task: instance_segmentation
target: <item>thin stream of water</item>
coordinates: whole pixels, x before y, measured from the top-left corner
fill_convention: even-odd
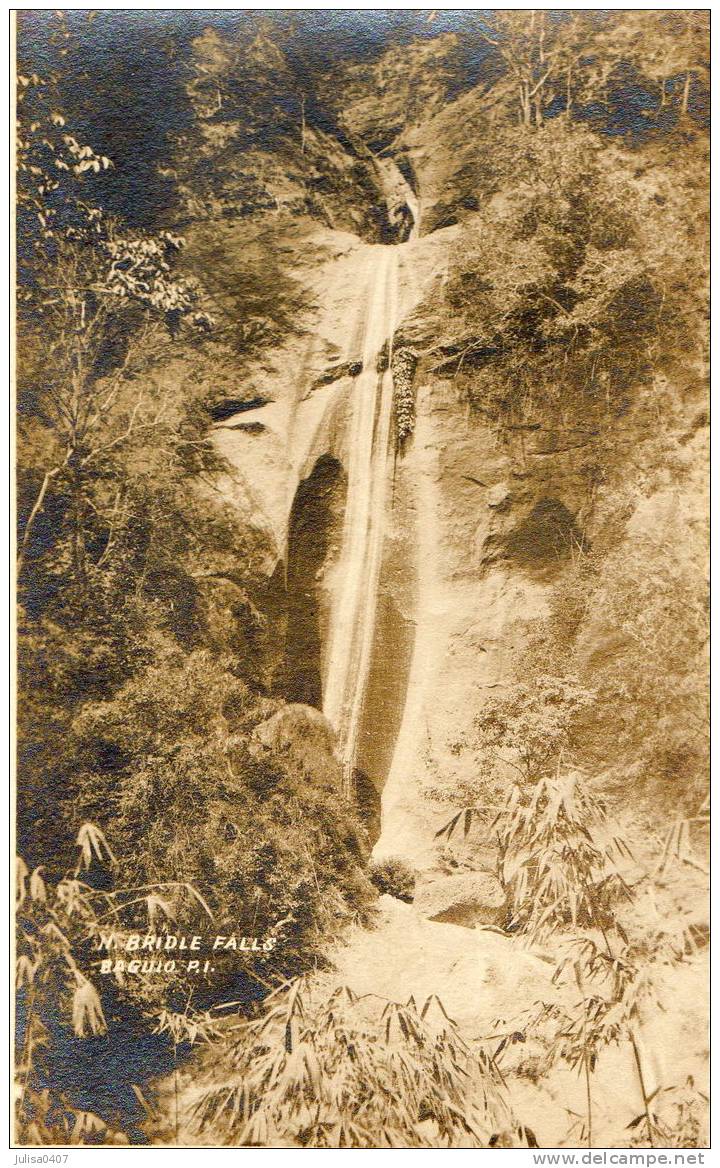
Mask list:
[[[323,710],[336,732],[338,749],[343,765],[345,795],[351,795],[356,754],[373,655],[389,483],[392,472],[393,379],[391,369],[393,339],[397,325],[399,285],[398,244],[371,248],[376,261],[375,274],[368,293],[362,350],[362,372],[353,385],[348,407],[346,460],[347,490],[341,547],[330,614],[323,684]],[[388,196],[388,210],[403,240],[403,225],[409,215],[409,238],[418,237],[420,204],[395,163],[387,158],[377,164]]]
[[[343,761],[346,789],[350,785],[374,638],[378,583],[382,554],[387,487],[391,466],[391,433],[393,389],[389,360],[378,370],[379,357],[386,344],[391,347],[397,309],[397,248],[377,246],[377,272],[368,304],[362,355],[363,371],[353,385],[349,406],[347,472],[347,498],[336,587],[331,612],[322,707],[338,736],[338,748]]]

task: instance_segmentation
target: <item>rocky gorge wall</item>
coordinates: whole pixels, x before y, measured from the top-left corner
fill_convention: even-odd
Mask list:
[[[500,427],[470,409],[453,374],[439,370],[433,305],[441,302],[450,248],[463,238],[457,224],[399,246],[399,304],[396,342],[420,355],[413,383],[415,432],[395,456],[378,590],[377,621],[358,746],[358,778],[379,836],[376,853],[407,856],[420,868],[437,862],[433,835],[448,813],[434,796],[472,778],[473,754],[454,748],[471,737],[472,723],[484,700],[515,678],[517,662],[533,622],[547,616],[550,593],[564,573],[572,570],[574,552],[592,546],[607,520],[605,494],[627,469],[627,451],[634,452],[635,504],[624,518],[629,533],[654,530],[659,541],[679,506],[702,522],[703,461],[690,453],[703,444],[703,429],[692,432],[699,402],[691,396],[679,406],[673,397],[672,442],[680,449],[694,480],[680,492],[648,443],[654,408],[649,389],[625,423],[622,449],[605,468],[605,487],[598,486],[596,468],[604,455],[593,435],[555,411],[540,408],[517,425]],[[217,426],[215,442],[238,474],[225,488],[273,536],[277,563],[267,565],[288,588],[285,674],[276,682],[290,700],[320,706],[328,628],[346,500],[347,458],[346,416],[361,366],[363,318],[377,251],[350,235],[326,230],[316,235],[326,259],[303,276],[321,304],[311,335],[292,340],[264,361],[252,386],[266,404]],[[601,653],[610,633],[590,620],[584,633],[587,655]],[[382,793],[382,828],[378,828],[375,790]]]
[[[448,744],[464,733],[483,689],[499,684],[515,647],[513,624],[542,610],[543,585],[495,561],[511,502],[531,515],[538,502],[495,435],[470,418],[451,381],[431,375],[421,365],[415,377],[416,422],[413,437],[395,458],[378,592],[378,618],[360,737],[358,768],[383,795],[383,829],[378,849],[419,859],[430,844],[439,812],[422,794],[436,767],[448,767]],[[321,678],[346,492],[344,412],[357,384],[359,332],[347,323],[363,307],[362,273],[371,269],[374,251],[348,236],[333,235],[334,258],[315,277],[326,289],[325,307],[313,338],[276,352],[253,387],[266,404],[217,425],[214,440],[237,474],[224,488],[238,506],[251,506],[254,523],[272,532],[278,563],[267,570],[279,572],[288,596],[285,673],[278,683],[290,700],[321,705]],[[399,320],[408,320],[419,297],[441,282],[447,240],[440,234],[402,246]]]
[[[374,159],[358,139],[355,146],[384,192],[387,222],[396,220],[397,306],[384,346],[411,354],[414,415],[411,435],[397,443],[385,506],[385,532],[376,588],[372,652],[364,681],[354,783],[381,855],[404,855],[418,868],[431,868],[440,861],[434,833],[447,818],[453,791],[472,789],[477,763],[471,744],[474,721],[486,700],[502,695],[518,678],[524,651],[540,625],[552,618],[559,590],[574,588],[579,565],[592,555],[646,566],[649,577],[668,570],[662,559],[684,529],[698,536],[677,549],[679,569],[702,579],[706,452],[703,373],[695,359],[664,374],[641,373],[627,399],[614,404],[573,400],[562,387],[502,416],[471,397],[474,363],[457,354],[446,288],[466,244],[486,218],[507,215],[507,196],[488,180],[473,135],[488,123],[485,97],[474,89],[409,126]],[[372,358],[364,351],[375,273],[386,246],[369,244],[354,233],[300,219],[279,221],[273,245],[295,258],[289,267],[309,310],[303,328],[257,361],[244,378],[250,408],[217,424],[214,441],[232,469],[222,489],[271,538],[267,572],[274,582],[286,650],[273,675],[276,691],[292,702],[322,707],[332,611],[342,579],[340,564],[350,459],[348,420]],[[573,652],[591,682],[636,634],[606,620],[601,566],[594,585],[597,601],[572,620]],[[485,206],[464,196],[471,174],[489,192]],[[638,201],[664,198],[642,176],[635,181]],[[546,672],[557,665],[550,647]],[[409,223],[421,229],[405,241]],[[482,862],[493,867],[492,848]]]

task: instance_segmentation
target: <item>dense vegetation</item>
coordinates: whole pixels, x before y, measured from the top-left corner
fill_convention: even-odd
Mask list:
[[[616,922],[616,905],[629,901],[620,872],[624,840],[606,847],[605,808],[630,779],[683,825],[696,820],[705,789],[705,582],[677,507],[642,524],[642,501],[671,474],[681,484],[697,471],[695,439],[704,424],[707,35],[698,13],[469,15],[437,39],[429,26],[402,30],[388,53],[369,45],[342,67],[344,86],[329,86],[325,61],[303,51],[302,31],[257,20],[234,30],[153,26],[135,98],[141,132],[117,117],[129,97],[110,64],[93,80],[86,60],[91,16],[48,14],[21,22],[18,106],[18,226],[19,808],[20,1131],[26,1143],[140,1141],[146,1114],[134,1088],[196,1042],[220,1043],[226,1083],[208,1082],[194,1120],[232,1141],[361,1146],[380,1128],[388,1145],[534,1140],[505,1104],[496,1051],[467,1049],[438,1003],[395,1005],[367,1020],[350,995],[316,999],[296,982],[238,1042],[223,1039],[217,1006],[229,1001],[246,1014],[280,983],[322,964],[328,937],[350,919],[366,919],[372,894],[364,869],[368,840],[354,809],[340,801],[338,765],[319,730],[299,754],[283,751],[276,727],[285,707],[272,688],[279,647],[269,577],[277,549],[216,490],[224,468],[209,437],[214,408],[241,385],[245,364],[310,319],[272,232],[305,219],[379,238],[383,228],[366,147],[391,149],[406,163],[431,117],[463,140],[445,152],[435,131],[427,181],[447,191],[430,209],[427,229],[459,224],[443,294],[419,308],[423,336],[401,351],[400,439],[412,442],[415,364],[453,378],[458,393],[512,451],[519,477],[530,472],[520,436],[542,425],[570,450],[581,521],[545,515],[528,532],[511,532],[493,551],[550,584],[550,613],[532,627],[508,692],[485,707],[471,742],[481,778],[472,788],[438,792],[459,809],[447,832],[492,825],[500,836],[499,872],[511,902],[510,932],[569,935],[579,1002],[563,1017],[545,1003],[522,1027],[547,1032],[547,1058],[582,1068],[589,1086],[581,1138],[592,1143],[592,1068],[603,1043],[636,1039],[636,1002],[650,955],[657,965],[682,959],[703,938],[637,935]],[[109,919],[119,938],[138,931],[258,936],[273,946],[219,962],[211,980],[96,978],[96,944]],[[638,1140],[699,1140],[701,1098],[678,1083],[648,1101],[639,1058]],[[370,871],[378,889],[411,899],[414,875],[393,860]],[[117,1088],[102,1098],[91,1086],[99,1036],[109,1033],[106,1076]],[[353,1113],[359,1083],[400,1085]],[[242,226],[242,250],[228,255],[223,232],[229,220]],[[147,112],[159,77],[164,95],[162,125]],[[515,791],[498,823],[486,797]],[[118,1053],[144,1043],[142,1073]],[[112,48],[123,28],[102,24]],[[680,1107],[684,1127],[666,1117]]]
[[[487,150],[438,163],[455,175],[452,206],[442,206],[437,227],[462,223],[440,306],[423,309],[442,339],[425,349],[437,372],[450,378],[508,455],[511,472],[503,505],[527,496],[541,500],[519,525],[502,528],[486,551],[487,559],[514,567],[546,587],[547,615],[517,624],[521,649],[500,692],[485,699],[470,736],[453,747],[475,758],[474,778],[457,784],[438,780],[434,793],[457,808],[438,838],[497,839],[497,874],[508,896],[507,928],[537,943],[552,940],[556,982],[569,987],[566,1003],[541,1002],[512,1021],[503,1050],[534,1039],[538,1053],[529,1076],[565,1062],[586,1078],[586,1106],[568,1136],[591,1146],[599,1110],[593,1079],[602,1051],[627,1044],[636,1066],[638,1113],[625,1138],[645,1146],[695,1146],[702,1141],[706,1099],[691,1080],[663,1082],[650,1092],[640,1036],[647,1019],[662,1008],[668,969],[678,970],[706,944],[705,925],[678,907],[699,897],[707,851],[707,589],[702,508],[687,500],[703,498],[707,407],[707,141],[703,123],[705,34],[697,13],[675,25],[670,16],[575,14],[568,19],[499,13],[486,33],[508,68],[489,94],[489,117],[476,128]]]
[[[533,682],[542,694],[544,674],[558,673],[558,685],[588,691],[586,709],[576,711],[572,757],[610,788],[622,789],[631,777],[640,796],[669,814],[694,814],[704,799],[707,771],[706,706],[707,586],[702,554],[703,515],[683,501],[685,492],[701,491],[705,453],[707,352],[708,214],[705,186],[709,150],[704,122],[706,48],[701,17],[690,13],[676,25],[671,14],[604,16],[589,12],[566,19],[498,13],[486,35],[509,66],[487,94],[485,119],[467,103],[464,111],[476,117],[473,149],[443,153],[425,165],[439,169],[455,200],[439,221],[462,224],[443,291],[421,311],[426,362],[453,382],[479,420],[493,428],[509,460],[508,499],[534,497],[540,502],[521,524],[500,532],[485,554],[551,585],[550,614],[536,623],[517,662],[516,716],[534,716]]]
[[[214,264],[212,293],[181,263],[185,241],[167,221],[153,230],[129,225],[104,209],[96,181],[113,172],[113,162],[76,137],[61,100],[62,55],[55,71],[36,72],[30,43],[22,45],[18,100],[18,456],[20,637],[18,850],[33,878],[23,896],[19,951],[24,970],[19,1010],[24,1131],[32,1142],[101,1139],[127,1119],[129,1092],[103,1102],[78,1082],[65,1095],[58,1067],[82,1040],[107,1029],[118,1042],[139,1042],[164,1013],[187,1015],[233,999],[245,1010],[272,985],[321,961],[323,937],[370,903],[370,886],[361,871],[368,842],[353,809],[338,804],[339,772],[327,741],[319,741],[298,760],[257,731],[283,708],[270,694],[270,666],[279,638],[261,605],[267,586],[268,538],[223,501],[216,484],[223,467],[209,439],[213,405],[240,364],[287,329],[291,283],[270,257],[249,251],[242,290],[224,290],[222,265]],[[124,936],[132,931],[256,937],[267,946],[217,965],[211,977],[116,979],[97,980],[92,945],[104,919]],[[78,837],[104,841],[77,870],[75,852]],[[122,1016],[134,1019],[134,1036],[109,1020]],[[67,29],[60,19],[53,35],[63,43]],[[198,959],[216,958],[204,941]],[[48,928],[57,944],[47,952]]]
[[[687,530],[698,532],[702,519],[674,501],[673,490],[700,478],[705,424],[707,254],[700,231],[706,211],[701,198],[706,145],[692,133],[671,135],[683,162],[681,174],[666,142],[636,150],[600,144],[587,126],[568,127],[558,121],[525,139],[525,132],[511,129],[499,134],[498,167],[508,167],[500,203],[489,188],[487,207],[468,224],[456,253],[441,318],[440,370],[450,374],[474,411],[489,422],[508,451],[514,471],[538,492],[573,499],[575,515],[555,501],[498,540],[492,554],[518,563],[525,572],[552,583],[551,613],[536,624],[516,675],[524,680],[552,671],[592,692],[591,713],[578,714],[575,760],[623,784],[630,773],[650,799],[689,813],[702,802],[706,779],[706,585],[700,547],[688,545]],[[522,179],[511,188],[508,177],[522,166]]]

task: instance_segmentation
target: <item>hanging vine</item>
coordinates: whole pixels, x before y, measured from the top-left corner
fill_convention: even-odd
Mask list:
[[[415,430],[415,401],[414,380],[418,359],[417,355],[411,348],[398,348],[393,352],[391,363],[394,391],[394,403],[397,447],[400,451]]]

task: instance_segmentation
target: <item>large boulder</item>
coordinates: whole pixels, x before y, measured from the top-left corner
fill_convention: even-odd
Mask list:
[[[478,925],[503,925],[506,914],[506,895],[500,883],[491,872],[479,871],[467,871],[433,880],[420,885],[416,890],[414,904],[419,913],[430,920],[450,923],[467,927],[474,927]]]
[[[255,753],[260,756],[271,755],[286,767],[296,772],[312,775],[322,784],[334,786],[340,789],[342,776],[341,767],[334,755],[334,733],[326,718],[315,708],[302,704],[291,703],[283,707],[270,717],[255,727],[252,737]]]
[[[411,994],[420,1009],[431,994],[438,995],[448,1015],[473,1039],[491,1034],[500,1019],[512,1023],[520,1012],[539,1000],[554,1001],[559,991],[552,984],[553,965],[524,949],[517,939],[494,931],[470,930],[448,923],[431,922],[418,914],[414,905],[407,904],[387,895],[379,897],[377,918],[370,927],[356,930],[338,939],[336,949],[330,953],[336,984],[346,984],[357,994],[378,994],[381,1008],[387,1000],[406,1003]]]

